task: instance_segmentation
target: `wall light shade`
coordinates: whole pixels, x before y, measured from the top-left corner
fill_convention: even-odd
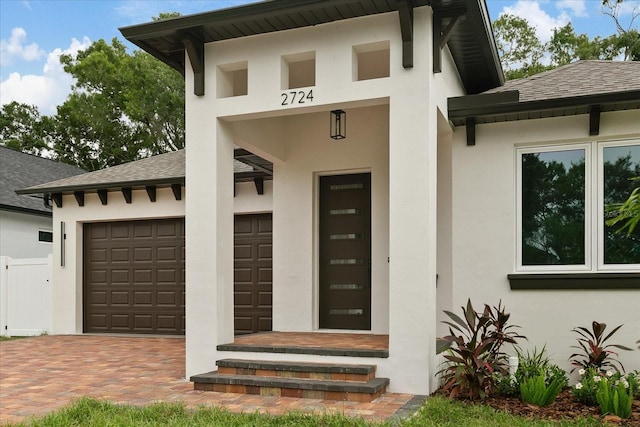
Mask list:
[[[336,140],[342,139],[346,138],[346,115],[345,111],[341,110],[334,110],[330,112],[330,137]]]

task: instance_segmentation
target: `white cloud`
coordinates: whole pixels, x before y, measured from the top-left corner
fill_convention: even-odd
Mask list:
[[[14,59],[18,58],[25,61],[36,61],[42,58],[45,54],[44,50],[40,49],[38,45],[34,43],[27,45],[25,43],[27,36],[26,32],[23,28],[17,27],[12,29],[9,40],[4,39],[0,40],[0,65],[5,66],[11,64]]]
[[[519,0],[512,6],[507,6],[503,8],[503,13],[511,14],[526,19],[536,30],[536,34],[542,43],[548,42],[552,36],[552,30],[563,26],[570,22],[570,16],[566,11],[562,11],[557,17],[552,17],[540,7],[540,1],[531,1]]]
[[[22,75],[16,72],[10,73],[9,77],[0,83],[0,101],[4,104],[14,101],[37,106],[41,114],[51,115],[56,113],[56,107],[65,101],[70,91],[73,80],[71,76],[64,71],[59,59],[60,55],[65,54],[75,55],[80,50],[90,47],[91,41],[85,36],[82,41],[73,39],[69,47],[63,50],[58,48],[49,53],[41,75]]]
[[[560,0],[556,2],[556,7],[560,10],[567,10],[571,11],[571,14],[578,17],[586,17],[588,16],[586,4],[586,0]]]

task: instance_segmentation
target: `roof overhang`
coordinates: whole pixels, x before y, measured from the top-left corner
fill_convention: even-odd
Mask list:
[[[636,109],[640,109],[640,90],[633,90],[609,93],[549,99],[524,102],[519,102],[519,92],[515,90],[501,92],[448,98],[448,117],[453,126],[467,126],[467,142],[470,146],[475,144],[475,125],[511,121],[580,115],[585,114],[590,114],[589,135],[598,135],[600,114],[606,112]]]
[[[414,7],[431,6],[434,13],[434,39],[448,46],[468,93],[479,93],[505,83],[497,52],[489,18],[484,0],[270,0],[257,3],[120,28],[124,37],[142,49],[184,74],[185,70],[185,52],[190,58],[195,76],[194,92],[198,95],[204,95],[204,44],[219,41],[318,25],[336,21],[384,13],[398,12],[403,44],[403,66],[408,69],[412,64],[412,43],[413,32],[411,19]],[[442,46],[436,50],[438,54]]]

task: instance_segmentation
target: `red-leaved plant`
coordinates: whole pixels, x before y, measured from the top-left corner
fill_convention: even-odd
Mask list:
[[[606,324],[593,321],[591,331],[584,327],[578,327],[571,330],[579,334],[578,345],[570,347],[581,351],[571,355],[569,359],[571,363],[574,367],[571,372],[573,372],[577,369],[595,368],[605,372],[609,367],[618,370],[618,366],[624,373],[624,368],[621,362],[615,358],[619,355],[609,348],[613,347],[623,350],[631,351],[632,349],[623,345],[615,344],[604,345],[606,341],[620,329],[624,325],[619,325],[613,329],[610,333],[604,336]]]
[[[452,321],[442,321],[449,326],[449,335],[437,339],[437,354],[445,352],[444,359],[444,367],[436,374],[442,376],[444,383],[442,389],[452,397],[461,396],[472,399],[483,398],[494,388],[494,373],[508,374],[507,356],[501,349],[504,343],[516,344],[516,339],[526,338],[510,330],[519,326],[507,325],[510,316],[500,302],[497,307],[492,308],[485,304],[483,312],[476,312],[469,299],[466,308],[462,306],[463,318],[449,311],[443,311]]]

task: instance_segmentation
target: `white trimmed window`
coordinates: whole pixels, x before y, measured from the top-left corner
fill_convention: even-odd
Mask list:
[[[567,145],[521,148],[517,150],[517,271],[575,272],[624,271],[640,268],[640,228],[630,235],[615,232],[618,226],[611,227],[606,225],[606,205],[623,202],[638,184],[629,179],[640,176],[640,140],[631,141],[597,142]]]

